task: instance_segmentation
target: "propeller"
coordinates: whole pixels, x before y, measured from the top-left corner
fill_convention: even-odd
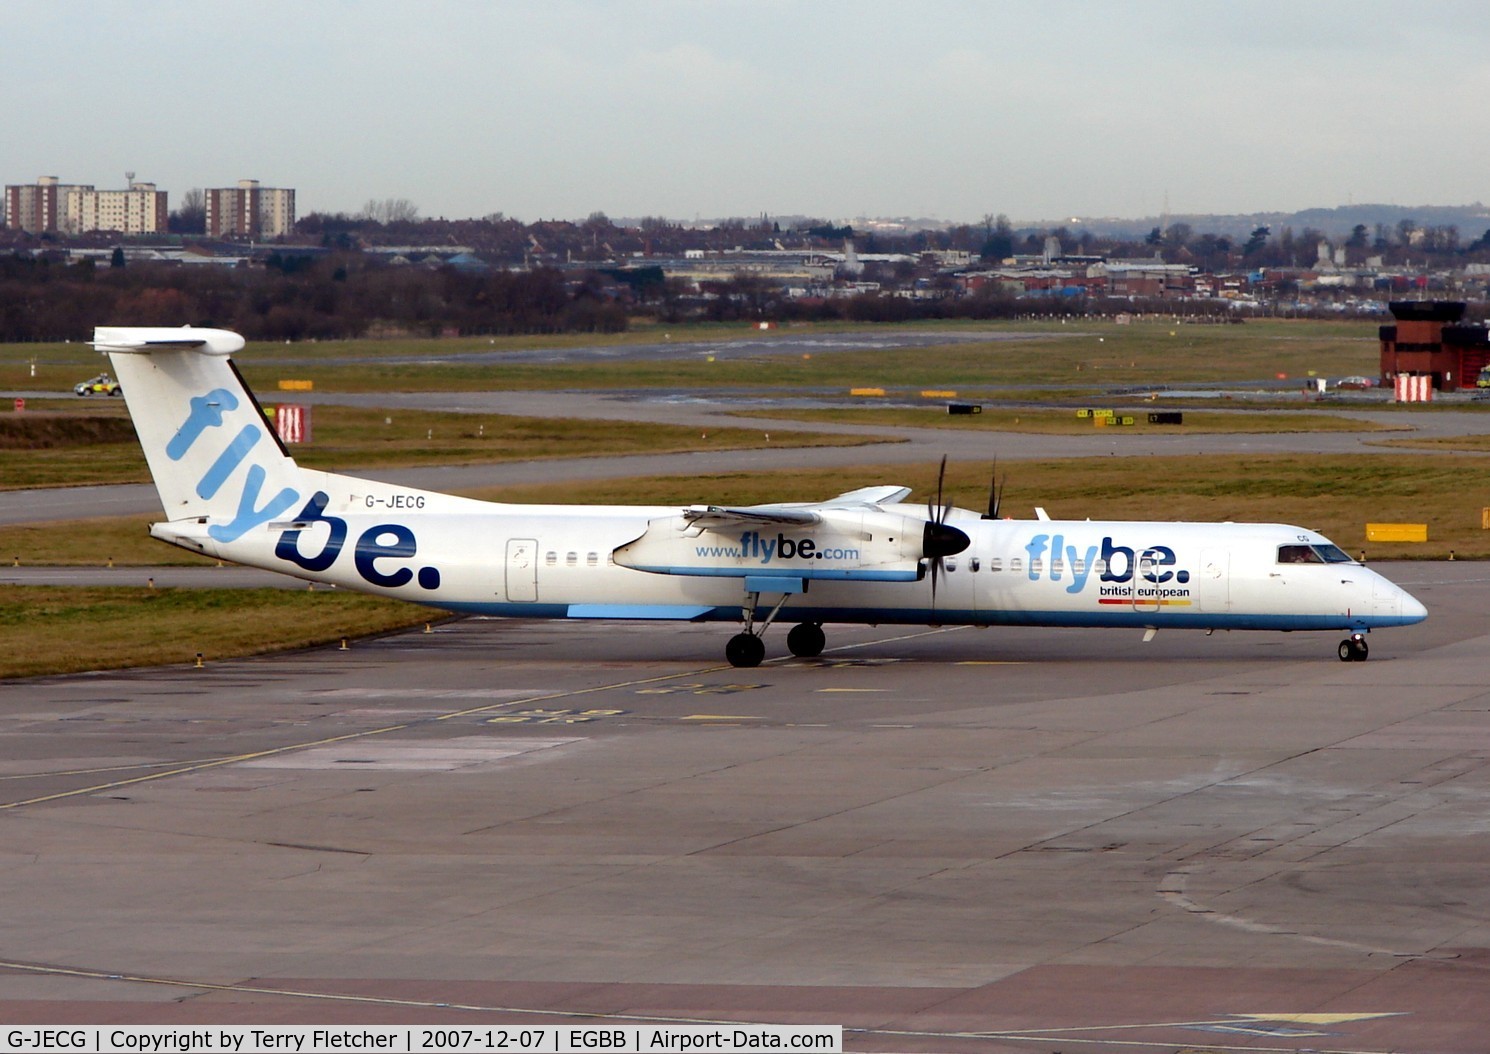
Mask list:
[[[995,457],[993,465],[990,482],[988,509],[981,519],[990,520],[1000,519],[999,514],[1002,498],[1004,483],[999,480],[997,473],[997,461]]]
[[[945,471],[947,458],[943,456],[939,469],[935,499],[928,498],[927,520],[923,532],[922,552],[930,564],[932,603],[934,608],[939,579],[945,558],[961,552],[969,546],[971,541],[967,534],[955,527],[949,526],[945,522],[953,506],[943,501]]]

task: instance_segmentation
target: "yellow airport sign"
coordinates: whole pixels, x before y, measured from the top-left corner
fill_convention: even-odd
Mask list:
[[[1426,542],[1428,538],[1428,524],[1398,523],[1366,523],[1366,540],[1374,542]]]

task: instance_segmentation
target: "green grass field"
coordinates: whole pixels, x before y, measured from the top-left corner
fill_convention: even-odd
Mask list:
[[[448,465],[604,455],[757,449],[768,445],[763,431],[744,426],[710,429],[706,438],[698,429],[674,425],[380,409],[319,405],[313,409],[313,443],[294,449],[296,460],[306,467],[333,470],[420,465]],[[148,470],[123,405],[67,404],[55,409],[49,399],[46,410],[0,416],[0,489],[149,482]],[[845,446],[874,442],[863,437],[779,431],[768,442],[774,446]]]
[[[7,645],[0,653],[0,678],[59,674],[98,669],[167,664],[194,664],[197,652],[207,661],[298,648],[341,638],[363,637],[418,625],[437,615],[410,604],[353,594],[272,589],[152,590],[145,588],[75,588],[0,586],[0,632]]]
[[[755,389],[880,387],[955,389],[968,398],[1011,386],[1037,389],[1052,385],[1151,386],[1190,381],[1239,381],[1274,378],[1281,373],[1293,378],[1375,373],[1379,349],[1375,324],[1266,320],[1237,325],[1203,325],[1155,319],[1124,325],[1097,319],[1070,322],[947,322],[881,329],[877,334],[945,330],[988,333],[989,341],[940,347],[821,353],[808,356],[710,356],[713,342],[763,340],[779,337],[780,331],[763,332],[744,326],[645,327],[616,336],[574,335],[559,337],[446,338],[437,340],[367,340],[286,345],[251,344],[236,360],[255,389],[270,392],[280,379],[310,379],[318,389],[345,391],[514,389],[721,388]],[[57,391],[98,372],[105,362],[85,344],[0,345],[0,388]],[[663,341],[696,346],[693,357],[665,361],[487,365],[464,360],[475,354],[548,347],[630,344]],[[835,331],[850,327],[792,326],[793,334]],[[388,360],[412,356],[438,357],[438,361],[398,363]]]

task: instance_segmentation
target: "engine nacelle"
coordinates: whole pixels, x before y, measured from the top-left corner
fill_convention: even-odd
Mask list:
[[[924,575],[923,558],[943,556],[963,550],[970,542],[965,534],[955,528],[896,513],[859,510],[815,509],[814,523],[786,523],[740,517],[703,526],[697,517],[683,515],[653,519],[640,537],[614,550],[617,565],[654,573],[722,577],[741,577],[772,573],[798,578],[870,581],[916,581]]]

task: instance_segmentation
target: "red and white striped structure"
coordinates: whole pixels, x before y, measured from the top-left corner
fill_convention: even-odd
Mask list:
[[[302,444],[311,442],[311,415],[309,407],[301,404],[280,404],[275,407],[274,422],[276,431],[284,444]]]
[[[1432,401],[1432,378],[1428,375],[1416,375],[1398,374],[1395,378],[1395,402],[1421,402]]]

